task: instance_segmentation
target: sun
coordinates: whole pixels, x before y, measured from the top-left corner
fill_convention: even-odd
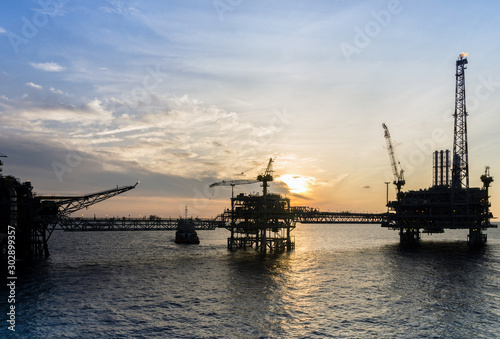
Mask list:
[[[288,174],[279,176],[279,180],[285,183],[288,187],[291,193],[295,193],[300,194],[305,193],[311,190],[312,188],[311,186],[315,184],[316,181],[314,177]]]

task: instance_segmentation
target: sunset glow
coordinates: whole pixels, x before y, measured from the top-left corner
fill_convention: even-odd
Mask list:
[[[295,193],[300,194],[308,192],[311,190],[316,181],[314,177],[305,176],[297,175],[286,174],[280,176],[277,180],[284,182],[288,187],[291,193]]]
[[[182,215],[187,205],[191,214],[213,218],[230,205],[231,187],[221,187],[216,195],[211,193],[208,185],[224,180],[255,178],[265,170],[268,158],[277,157],[274,165],[276,186],[271,182],[270,193],[294,193],[293,202],[327,210],[345,209],[378,212],[385,211],[386,181],[394,181],[381,123],[388,123],[408,189],[429,188],[432,180],[432,151],[453,148],[454,66],[456,57],[465,50],[470,51],[466,88],[470,151],[470,186],[480,187],[485,164],[490,166],[493,178],[500,174],[500,160],[495,155],[499,146],[500,68],[495,58],[497,22],[498,3],[489,2],[487,12],[480,3],[466,2],[460,11],[443,18],[448,6],[442,3],[351,1],[284,2],[280,1],[135,1],[116,0],[110,1],[48,1],[57,8],[38,1],[0,4],[0,44],[3,60],[0,72],[0,152],[6,155],[2,173],[23,179],[30,178],[37,194],[83,194],[141,182],[140,186],[116,200],[94,206],[83,212],[92,215]],[[490,188],[493,215],[500,215],[500,186],[495,183]],[[234,194],[263,191],[258,184],[234,186]],[[396,198],[392,189],[388,199]]]

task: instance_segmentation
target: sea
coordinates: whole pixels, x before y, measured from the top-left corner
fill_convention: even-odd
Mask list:
[[[298,224],[292,232],[297,246],[290,252],[262,255],[252,249],[232,251],[227,250],[228,230],[198,231],[201,243],[197,245],[174,244],[174,231],[90,232],[54,232],[49,242],[51,256],[26,265],[21,262],[16,263],[17,276],[15,292],[15,332],[9,330],[8,290],[5,283],[1,289],[1,338],[500,338],[500,229],[489,229],[487,246],[472,249],[466,242],[468,231],[448,229],[444,234],[424,235],[418,246],[400,246],[398,232],[384,229],[378,225],[336,224]]]

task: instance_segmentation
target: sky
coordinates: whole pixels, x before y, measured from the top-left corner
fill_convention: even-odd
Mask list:
[[[3,1],[0,5],[0,153],[5,154],[3,173],[31,181],[37,194],[85,194],[140,182],[134,190],[76,213],[85,216],[182,216],[186,207],[190,216],[213,217],[230,207],[231,187],[208,188],[211,183],[235,179],[255,179],[272,157],[275,177],[269,191],[286,195],[294,206],[307,206],[326,211],[386,212],[386,185],[393,177],[381,123],[388,125],[397,159],[405,171],[406,189],[429,188],[432,184],[432,151],[453,148],[453,122],[456,58],[463,52],[469,52],[466,74],[470,179],[471,187],[481,187],[480,176],[488,165],[494,178],[500,178],[500,130],[500,46],[498,42],[500,3],[493,1],[356,1],[212,0],[206,1],[44,0],[36,1]],[[500,184],[493,182],[491,190],[492,214],[500,216]],[[262,192],[258,183],[233,187],[236,193]],[[389,186],[389,199],[395,199],[395,187]]]

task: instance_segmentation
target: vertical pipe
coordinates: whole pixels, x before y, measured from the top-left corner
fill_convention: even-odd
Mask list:
[[[287,251],[291,251],[292,250],[291,241],[290,225],[287,222],[287,230],[286,228],[287,236]]]
[[[433,158],[434,162],[434,181],[433,185],[436,186],[438,185],[438,151],[434,151],[434,160]]]
[[[264,254],[266,253],[267,247],[267,246],[266,227],[264,226],[265,227],[261,229],[260,249],[260,252]]]
[[[444,185],[444,180],[443,176],[444,166],[443,150],[441,150],[440,153],[440,185]]]
[[[292,220],[291,213],[290,200],[286,200],[285,205],[286,203],[285,208],[287,213],[285,217],[285,222],[284,224],[286,225],[287,241],[286,247],[287,251],[291,251],[292,250],[291,241],[291,231],[290,229]]]
[[[228,240],[228,248],[233,251],[233,247],[235,243],[234,228],[235,230],[235,208],[234,210],[235,198],[233,197],[233,193],[232,192],[231,205],[231,231],[230,240]]]
[[[388,187],[390,183],[391,182],[385,182],[386,186],[386,205],[388,209],[389,212],[388,199],[388,191],[389,191]]]
[[[449,186],[450,183],[449,182],[450,163],[449,158],[450,150],[446,150],[446,164],[445,162],[446,168],[446,186]]]

